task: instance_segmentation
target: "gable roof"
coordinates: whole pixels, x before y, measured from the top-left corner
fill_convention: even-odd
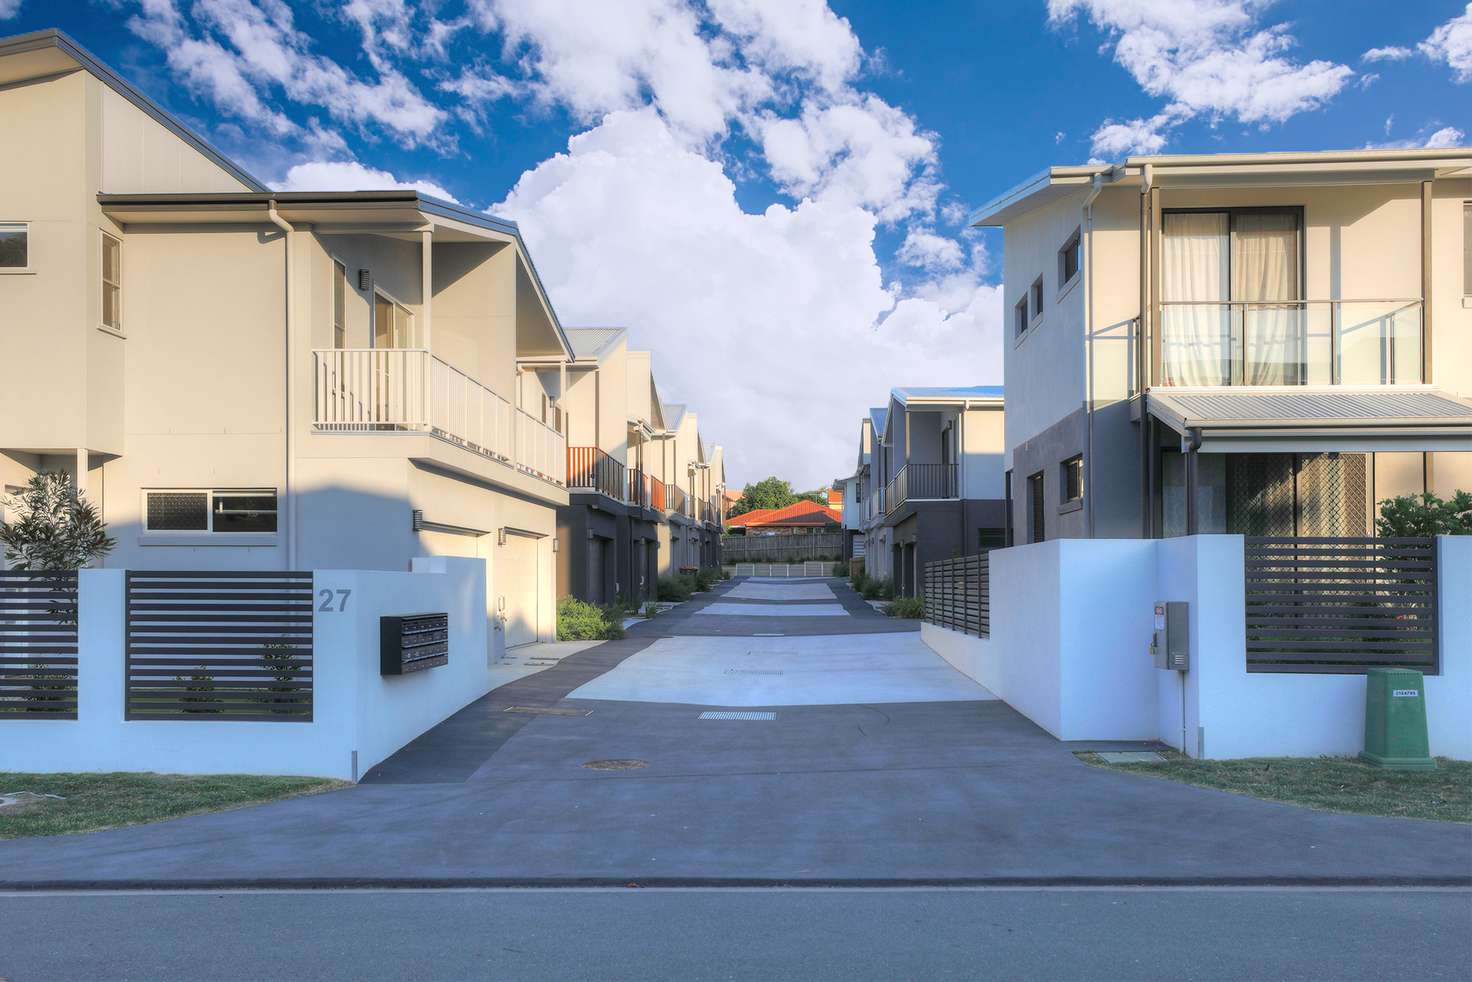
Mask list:
[[[591,359],[600,360],[615,347],[618,340],[627,334],[626,329],[613,327],[565,328],[574,359]]]
[[[870,420],[876,435],[882,439],[882,435],[885,433],[888,413],[888,408],[887,407],[870,407],[869,412]]]
[[[954,402],[976,400],[1001,400],[1003,396],[1003,386],[938,387],[907,386],[892,388],[891,397],[902,405],[907,405],[912,402]]]
[[[827,527],[840,525],[842,520],[841,513],[825,505],[805,499],[780,509],[758,509],[727,519],[727,525],[751,528],[782,527]]]

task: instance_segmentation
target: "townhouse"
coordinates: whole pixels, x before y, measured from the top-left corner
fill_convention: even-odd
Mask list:
[[[1472,482],[1472,148],[1453,149],[1132,157],[1120,164],[1053,168],[982,207],[972,223],[1005,231],[1005,383],[1009,398],[1005,452],[1012,534],[1018,543],[1061,537],[1159,537],[1201,532],[1312,536],[1373,535],[1377,501],[1405,493],[1447,494]]]
[[[0,116],[7,124],[7,151],[0,160],[0,385],[0,489],[13,492],[39,471],[64,471],[97,503],[118,545],[104,565],[132,569],[267,570],[338,569],[405,570],[417,556],[479,557],[487,563],[486,608],[493,648],[555,638],[558,515],[567,507],[567,373],[602,355],[595,344],[574,352],[515,224],[408,191],[283,193],[270,190],[61,33],[49,31],[0,40]],[[629,415],[622,405],[605,420],[596,399],[578,440],[623,454]],[[662,438],[661,417],[646,406],[637,428]]]
[[[966,387],[901,387],[893,389],[887,406],[874,408],[861,423],[858,469],[859,496],[866,499],[864,556],[868,575],[892,580],[897,593],[919,595],[926,563],[955,556],[973,555],[1004,543],[1006,513],[1003,465],[1004,405],[1000,386]]]
[[[654,598],[657,578],[688,566],[712,566],[718,564],[720,504],[724,481],[722,448],[714,447],[707,458],[694,413],[681,412],[674,427],[666,427],[666,411],[653,378],[651,353],[628,351],[627,331],[620,328],[583,328],[567,330],[575,357],[566,369],[569,505],[559,512],[558,592],[595,603],[609,603],[620,597],[636,601]],[[674,463],[685,460],[683,478]]]

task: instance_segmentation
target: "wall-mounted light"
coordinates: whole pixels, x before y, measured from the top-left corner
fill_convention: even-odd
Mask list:
[[[358,290],[366,292],[371,288],[372,284],[371,270],[359,268],[357,272],[357,280]]]
[[[559,552],[559,540],[553,537],[552,542],[552,551],[555,553]]]
[[[497,541],[499,546],[505,546],[507,542],[507,529],[503,527],[498,530],[498,537]]]

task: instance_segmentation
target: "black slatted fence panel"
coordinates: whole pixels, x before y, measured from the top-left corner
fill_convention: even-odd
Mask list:
[[[925,565],[923,590],[925,607],[924,619],[929,623],[982,637],[989,637],[989,562],[986,554],[930,562]]]
[[[312,648],[313,584],[311,572],[131,571],[127,572],[126,715],[128,719],[264,721],[310,721],[312,717]]]
[[[1433,538],[1308,537],[1247,537],[1245,543],[1246,659],[1250,672],[1357,674],[1374,667],[1404,667],[1435,674],[1438,670],[1436,542]]]
[[[0,570],[0,719],[77,719],[78,649],[78,580],[76,571],[42,572]]]

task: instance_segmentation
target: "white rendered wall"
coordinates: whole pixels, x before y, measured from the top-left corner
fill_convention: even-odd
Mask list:
[[[240,773],[310,775],[353,780],[401,747],[491,688],[484,605],[485,564],[481,561],[434,557],[413,560],[413,572],[318,571],[313,589],[334,591],[334,611],[314,613],[313,716],[311,722],[124,720],[124,570],[85,570],[80,574],[79,665],[79,711],[77,720],[0,720],[0,772],[149,771],[168,773]],[[402,678],[379,676],[379,616],[434,611],[450,614],[449,664]],[[345,610],[337,610],[337,590],[350,590]]]
[[[1242,536],[1204,535],[1158,540],[1058,540],[991,551],[991,639],[981,639],[925,624],[921,637],[945,659],[1061,740],[1160,740],[1193,756],[1211,757],[1353,755],[1363,748],[1365,676],[1246,672]],[[1472,536],[1439,538],[1441,673],[1425,678],[1431,751],[1435,755],[1472,760]],[[1190,668],[1185,674],[1155,669],[1149,655],[1154,601],[1184,601],[1189,604]]]

